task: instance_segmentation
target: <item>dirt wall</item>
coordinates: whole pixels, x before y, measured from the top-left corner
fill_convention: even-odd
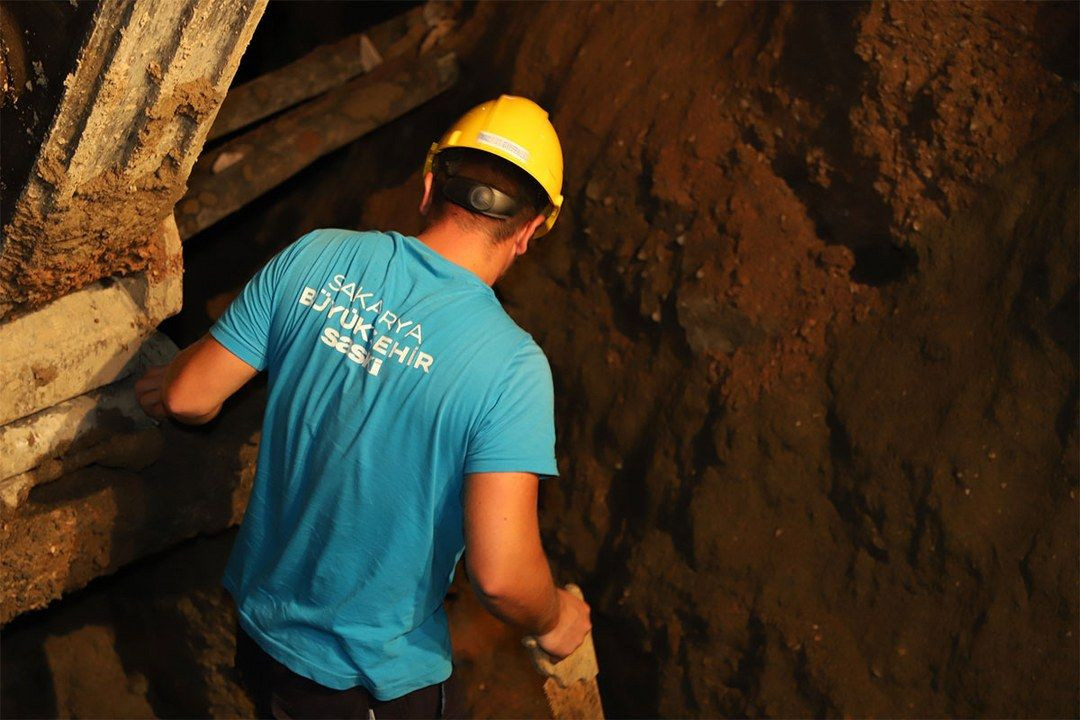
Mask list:
[[[544,529],[564,575],[581,579],[595,601],[605,697],[614,715],[801,716],[1075,715],[1077,711],[1077,148],[1075,67],[1063,61],[1075,47],[1076,14],[1057,6],[1006,4],[664,4],[481,7],[462,43],[464,61],[495,75],[467,89],[478,100],[505,87],[536,98],[550,109],[567,153],[567,208],[555,233],[537,244],[500,290],[506,304],[549,354],[557,383],[561,480],[544,488]],[[367,199],[360,225],[393,226],[413,207],[416,175]]]
[[[26,613],[3,628],[0,646],[0,716],[12,718],[253,718],[255,710],[234,669],[236,619],[233,602],[219,582],[236,533],[231,530],[211,537],[189,541],[98,580],[45,611]],[[447,686],[446,718],[550,718],[540,677],[522,649],[518,632],[487,613],[460,576],[445,600],[453,637],[454,676]]]
[[[554,232],[535,244],[498,290],[510,311],[546,350],[556,378],[561,480],[545,483],[542,522],[561,577],[580,581],[594,602],[602,690],[610,716],[1075,716],[1078,712],[1077,469],[1077,13],[1070,5],[927,3],[743,4],[731,3],[569,3],[476,5],[453,39],[466,76],[458,89],[304,173],[187,247],[189,307],[216,314],[235,288],[277,248],[313,226],[418,229],[419,168],[429,142],[463,109],[506,90],[534,97],[551,111],[567,156],[566,206]],[[210,318],[191,311],[173,327],[179,340],[195,338]]]

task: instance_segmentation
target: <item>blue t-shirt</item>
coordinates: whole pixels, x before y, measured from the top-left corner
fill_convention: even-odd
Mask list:
[[[447,679],[451,671],[448,621],[441,605],[464,547],[462,492],[464,474],[480,472],[526,472],[555,476],[552,379],[546,359],[536,343],[508,317],[490,288],[472,272],[452,263],[416,239],[398,234],[327,229],[310,232],[275,257],[255,276],[212,329],[212,336],[243,361],[269,374],[269,391],[253,491],[223,581],[236,600],[241,625],[268,653],[295,672],[333,689],[363,686],[383,701]]]

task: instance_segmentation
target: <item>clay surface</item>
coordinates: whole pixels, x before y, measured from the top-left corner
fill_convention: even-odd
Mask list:
[[[235,532],[226,532],[211,538],[189,542],[99,581],[46,612],[27,614],[4,628],[1,647],[4,672],[0,677],[0,713],[5,717],[165,718],[170,717],[253,718],[255,709],[234,672],[235,618],[233,603],[219,582]],[[542,681],[523,650],[518,633],[486,613],[460,575],[446,601],[454,642],[454,675],[447,687],[447,718],[551,718],[541,687]]]
[[[593,603],[601,692],[609,716],[1076,717],[1078,650],[1078,234],[1075,9],[1066,5],[995,3],[750,4],[714,3],[478,5],[447,41],[466,67],[484,67],[431,105],[310,168],[260,203],[225,221],[187,254],[186,314],[170,327],[180,345],[198,336],[231,295],[272,253],[314,226],[417,229],[422,152],[455,115],[503,91],[529,95],[550,109],[567,155],[566,204],[558,225],[515,266],[498,292],[512,313],[549,354],[556,383],[561,480],[546,481],[541,505],[545,536],[561,580],[580,583]],[[487,644],[472,656],[500,671],[521,654]],[[495,701],[487,715],[525,716]],[[226,630],[208,628],[207,644],[219,645]],[[468,689],[475,707],[488,685]]]
[[[418,150],[463,108],[507,90],[533,97],[550,109],[567,155],[566,208],[553,234],[536,243],[499,289],[505,304],[548,353],[556,379],[561,479],[544,485],[545,534],[564,579],[579,582],[594,602],[601,691],[612,716],[1040,716],[1077,714],[1077,291],[1076,96],[1066,48],[1077,19],[1057,6],[1030,4],[729,4],[697,3],[480,6],[455,39],[462,62],[490,68],[407,125],[388,130],[290,188],[290,195],[235,223],[271,249],[320,224],[417,230]],[[236,287],[192,256],[189,280],[207,288],[205,302]],[[231,260],[258,266],[237,251]]]
[[[597,641],[605,702],[613,714],[827,716],[1074,715],[1077,711],[1076,181],[1075,92],[1042,61],[1053,8],[1008,4],[740,5],[658,6],[632,13],[608,6],[546,9],[529,27],[563,27],[561,35],[524,34],[515,57],[514,88],[548,100],[570,153],[573,220],[512,277],[503,295],[552,358],[558,389],[564,482],[548,484],[543,518],[565,568],[598,600]]]

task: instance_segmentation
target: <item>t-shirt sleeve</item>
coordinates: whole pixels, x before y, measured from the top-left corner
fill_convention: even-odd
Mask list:
[[[308,233],[278,253],[260,270],[252,278],[210,330],[211,336],[236,356],[259,371],[266,369],[270,352],[271,327],[277,300],[280,296],[282,281],[292,258],[315,233]]]
[[[465,473],[492,472],[531,472],[543,476],[558,476],[555,454],[554,398],[551,371],[544,353],[531,340],[510,359],[501,383],[496,390],[494,402],[487,411],[470,438],[465,461]]]

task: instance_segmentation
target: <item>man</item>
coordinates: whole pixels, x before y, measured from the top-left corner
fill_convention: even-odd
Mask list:
[[[470,581],[489,611],[537,636],[540,646],[556,658],[574,651],[590,628],[588,605],[555,586],[540,542],[536,509],[538,476],[555,476],[552,376],[542,350],[504,313],[491,288],[533,239],[551,229],[561,205],[562,157],[557,136],[544,111],[526,98],[503,96],[465,114],[428,153],[420,209],[429,222],[417,239],[394,233],[316,230],[278,254],[253,278],[208,335],[138,382],[139,400],[150,414],[196,425],[216,417],[224,400],[264,368],[269,373],[269,391],[254,489],[223,580],[239,611],[238,664],[252,686],[260,712],[280,717],[433,717],[440,713],[441,684],[451,673],[448,622],[441,604],[463,550]]]

